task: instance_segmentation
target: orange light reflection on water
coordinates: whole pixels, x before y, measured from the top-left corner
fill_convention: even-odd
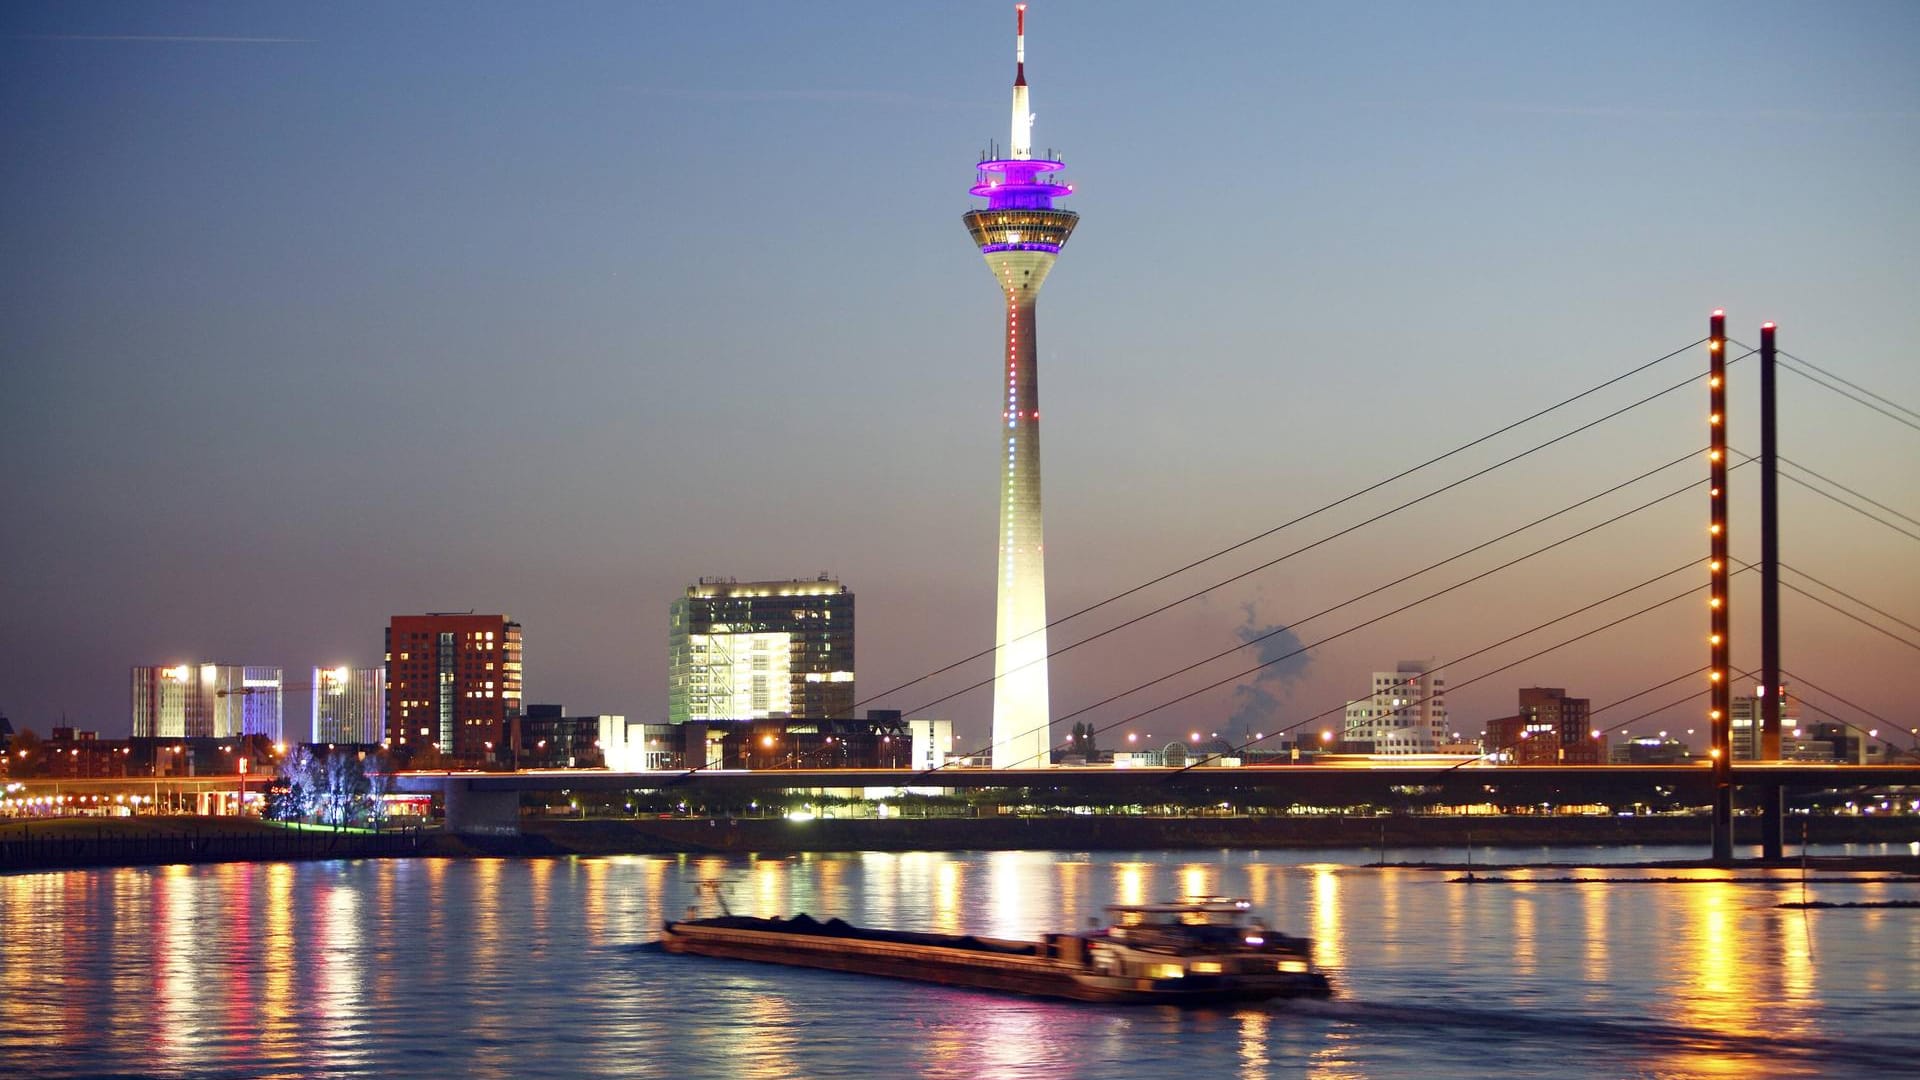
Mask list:
[[[1537,973],[1537,924],[1533,893],[1539,885],[1515,883],[1509,887],[1512,891],[1511,902],[1511,931],[1510,935],[1511,961],[1515,974],[1530,977]]]
[[[1063,861],[1056,864],[1059,894],[1058,909],[1061,914],[1061,924],[1058,929],[1063,932],[1071,931],[1084,916],[1083,911],[1087,901],[1084,896],[1089,864],[1081,861]]]
[[[1214,896],[1214,869],[1210,864],[1200,863],[1190,863],[1181,867],[1178,873],[1181,884],[1180,898],[1200,898]]]
[[[1340,884],[1336,866],[1329,864],[1317,864],[1304,868],[1312,873],[1313,893],[1310,916],[1313,928],[1312,936],[1317,964],[1335,969],[1343,967],[1346,959],[1341,935]]]
[[[797,913],[788,909],[789,884],[798,876],[785,860],[761,859],[754,862],[751,868],[751,888],[753,913],[765,917],[784,917]],[[713,878],[707,878],[708,867],[702,864],[703,879],[710,880],[720,877],[725,868],[725,860],[714,860],[718,865],[713,868]]]
[[[989,878],[988,887],[991,897],[985,933],[995,937],[1014,939],[1035,937],[1046,929],[1035,922],[1044,910],[1044,904],[1036,903],[1031,891],[1040,871],[1052,858],[1051,853],[1024,851],[996,851],[988,855],[984,869]]]
[[[1138,862],[1121,862],[1115,864],[1116,878],[1116,903],[1123,905],[1136,905],[1145,903],[1148,875],[1151,870],[1150,864]]]
[[[369,1049],[358,1028],[364,1016],[362,982],[364,975],[363,919],[358,888],[343,881],[328,881],[319,897],[321,928],[320,940],[314,943],[321,972],[317,1003],[321,1030],[307,1033],[309,1044],[317,1044],[318,1057],[328,1073],[352,1072],[364,1066]]]
[[[1610,938],[1608,930],[1609,900],[1608,889],[1616,887],[1601,883],[1583,883],[1577,886],[1582,921],[1583,961],[1583,975],[1591,988],[1588,992],[1589,999],[1605,996],[1605,987],[1610,977]]]
[[[1763,1034],[1754,1001],[1754,984],[1766,975],[1753,961],[1752,942],[1738,940],[1739,886],[1719,880],[1687,886],[1687,923],[1675,937],[1672,962],[1680,977],[1672,1004],[1675,1018],[1686,1026],[1708,1033],[1736,1036]],[[1697,1048],[1688,1048],[1673,1062],[1697,1075],[1753,1076],[1755,1062],[1744,1055],[1699,1053]]]
[[[1238,1048],[1239,1074],[1243,1080],[1264,1080],[1269,1075],[1270,1057],[1268,1046],[1269,1033],[1271,1025],[1271,1014],[1263,1010],[1250,1010],[1238,1014],[1240,1038]]]
[[[606,901],[607,881],[609,867],[606,861],[598,859],[584,859],[576,863],[576,871],[583,880],[580,928],[591,945],[597,947],[604,945],[607,939],[609,913]],[[657,894],[650,906],[658,911]]]
[[[965,882],[962,869],[958,864],[942,855],[935,871],[934,912],[934,930],[949,933],[958,932],[960,928],[960,915],[965,903]]]
[[[199,973],[194,966],[201,949],[192,923],[195,909],[192,869],[185,865],[174,865],[163,868],[154,879],[157,896],[155,911],[157,926],[154,938],[160,953],[155,964],[157,1013],[156,1031],[160,1060],[175,1071],[185,1069],[194,1062],[203,1035],[196,1013]]]
[[[817,878],[815,886],[815,906],[823,916],[844,916],[851,914],[844,873],[847,865],[844,858],[835,856],[821,859],[817,865]],[[893,902],[893,889],[887,888],[882,894],[889,905]]]
[[[293,998],[292,981],[296,963],[294,933],[292,927],[295,869],[288,863],[274,863],[265,868],[266,888],[263,935],[259,943],[265,969],[263,993],[258,1003],[262,1047],[270,1059],[283,1060],[295,1054],[297,1033],[291,1007]]]

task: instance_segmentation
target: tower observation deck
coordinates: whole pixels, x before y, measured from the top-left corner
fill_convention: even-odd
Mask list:
[[[1016,6],[1016,77],[1013,90],[1012,131],[1007,157],[982,154],[970,194],[987,200],[987,207],[970,211],[962,218],[1002,291],[1005,311],[1004,368],[999,464],[1000,488],[994,701],[991,760],[994,768],[1039,767],[1049,763],[1050,731],[1036,337],[1036,310],[1039,291],[1078,221],[1078,214],[1054,208],[1054,201],[1073,192],[1061,179],[1062,161],[1032,156],[1028,88],[1024,75],[1024,3]]]

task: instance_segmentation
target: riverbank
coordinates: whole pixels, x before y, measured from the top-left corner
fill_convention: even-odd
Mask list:
[[[1704,853],[1710,846],[1710,822],[1704,817],[1503,816],[1499,817],[1384,816],[1222,817],[1064,816],[968,818],[816,819],[523,820],[521,837],[460,841],[482,850],[551,854],[592,854],[693,852],[778,854],[857,851],[1050,850],[1105,851],[1224,849],[1428,849],[1450,862],[1472,847],[1699,846]],[[1788,849],[1797,855],[1803,820],[1811,846],[1920,843],[1920,817],[1812,817],[1790,821]],[[1736,845],[1757,845],[1761,841],[1758,818],[1736,818]]]
[[[786,855],[807,852],[1016,850],[1120,851],[1254,849],[1371,849],[1396,852],[1431,851],[1433,864],[1460,864],[1470,848],[1540,848],[1543,862],[1557,849],[1618,846],[1698,846],[1704,855],[1709,845],[1708,821],[1699,817],[1235,817],[1167,818],[1125,816],[845,819],[525,819],[518,837],[462,837],[429,828],[406,827],[377,832],[282,825],[245,817],[153,817],[37,820],[0,825],[0,871],[208,862],[435,856],[602,856],[628,854]],[[1788,854],[1799,857],[1801,826],[1816,855],[1846,844],[1920,844],[1920,817],[1812,817],[1789,822]],[[1736,845],[1759,844],[1758,819],[1737,819]],[[1920,857],[1908,852],[1893,858],[1920,867]]]
[[[143,816],[124,818],[69,818],[9,822],[0,826],[0,872],[114,866],[166,865],[185,863],[387,857],[447,854],[435,850],[437,834],[416,828],[396,828],[380,832],[275,823],[247,817]]]

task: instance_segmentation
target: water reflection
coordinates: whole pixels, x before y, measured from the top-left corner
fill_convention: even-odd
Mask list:
[[[1053,859],[1052,853],[1025,851],[997,851],[986,855],[990,904],[984,931],[989,935],[1002,938],[1032,938],[1049,928],[1041,910],[1053,891],[1044,885],[1043,872]]]
[[[961,914],[965,898],[964,879],[959,865],[943,856],[933,856],[940,860],[937,867],[934,897],[934,917],[932,929],[943,932],[958,932],[961,927]]]
[[[1068,920],[1058,925],[1060,930],[1074,929],[1081,917],[1080,913],[1092,906],[1084,895],[1084,884],[1088,876],[1089,864],[1082,861],[1063,861],[1056,864],[1058,908]]]
[[[364,971],[361,942],[362,922],[357,887],[335,879],[321,888],[322,942],[317,960],[319,966],[317,1011],[323,1025],[319,1031],[322,1060],[330,1071],[354,1068],[363,1061],[361,980]]]
[[[1307,868],[1312,874],[1313,887],[1312,916],[1312,935],[1317,963],[1332,969],[1340,969],[1346,967],[1346,944],[1342,935],[1340,880],[1335,868],[1326,864]]]
[[[1178,897],[1191,897],[1196,898],[1215,896],[1214,871],[1210,864],[1200,863],[1191,863],[1180,868],[1179,875],[1180,887]]]
[[[1709,874],[1693,885],[1455,884],[1435,873],[1367,868],[1372,852],[1293,863],[1271,853],[1256,863],[1172,853],[1127,858],[1032,852],[823,856],[814,858],[634,857],[582,860],[385,861],[122,870],[0,877],[0,1055],[21,1075],[151,1074],[766,1077],[874,1073],[955,1077],[1476,1076],[1493,1060],[1525,1075],[1818,1075],[1822,1040],[1843,1029],[1920,1054],[1920,1037],[1891,1020],[1920,963],[1920,929],[1883,913],[1784,913],[1772,907],[1793,884],[1740,882]],[[1311,933],[1342,991],[1335,1003],[1189,1012],[1097,1009],[854,976],[670,956],[640,948],[712,878],[732,880],[734,908],[782,915],[803,907],[860,921],[1020,937],[1071,926],[1107,901],[1148,902],[1186,891],[1247,896],[1282,930]],[[1883,885],[1822,885],[1822,899],[1901,895]],[[1788,1057],[1744,1038],[1788,1040]]]
[[[259,945],[264,973],[263,987],[258,1007],[261,1044],[266,1058],[284,1061],[295,1049],[297,1035],[294,1024],[292,983],[295,967],[295,942],[292,927],[295,868],[290,864],[271,864],[264,868],[265,891],[263,916],[264,926]]]
[[[1268,1048],[1271,1017],[1267,1010],[1249,1009],[1239,1015],[1240,1036],[1239,1047],[1239,1075],[1245,1080],[1265,1080],[1271,1062]]]
[[[162,869],[156,880],[156,940],[159,944],[156,993],[158,1049],[161,1063],[174,1070],[184,1069],[194,1061],[194,1053],[202,1037],[196,1009],[197,974],[194,964],[199,944],[193,923],[195,883],[191,868],[179,865]]]
[[[1509,952],[1514,972],[1522,976],[1533,976],[1536,971],[1536,928],[1533,890],[1538,887],[1528,884],[1515,884],[1510,887],[1511,893]]]
[[[1605,884],[1591,883],[1577,886],[1577,896],[1580,902],[1583,976],[1596,993],[1603,993],[1609,978],[1609,964],[1610,956],[1608,928],[1609,886]]]

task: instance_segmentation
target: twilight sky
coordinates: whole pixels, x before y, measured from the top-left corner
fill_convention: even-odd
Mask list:
[[[124,735],[129,665],[206,659],[287,667],[377,663],[387,616],[425,610],[508,611],[526,625],[528,700],[664,719],[667,603],[698,576],[839,576],[858,594],[858,683],[867,697],[992,644],[998,312],[994,286],[959,221],[979,149],[1006,136],[1012,4],[10,4],[0,7],[0,566],[0,712],[42,731],[59,720]],[[1065,155],[1083,222],[1046,287],[1039,318],[1050,605],[1062,615],[1295,516],[1703,336],[1707,311],[1724,305],[1736,340],[1777,319],[1784,348],[1911,408],[1920,398],[1920,5],[1890,4],[1187,4],[1034,0],[1028,34],[1036,145]],[[1705,445],[1703,385],[1678,392],[1468,485],[1055,661],[1055,718],[1285,622],[1311,642],[1700,478],[1700,457],[1478,556],[1308,623],[1311,614]],[[1411,658],[1452,659],[1705,555],[1703,489],[1326,646],[1237,695],[1226,686],[1127,726],[1145,733],[1298,723],[1362,693],[1368,672]],[[1456,729],[1511,712],[1516,685],[1562,685],[1602,705],[1705,664],[1705,603],[1695,597],[1455,692]],[[1269,559],[1679,381],[1706,363],[1700,348],[1531,426],[1053,633],[1056,646]],[[1782,453],[1905,514],[1920,517],[1920,433],[1783,372]],[[1920,543],[1785,483],[1785,562],[1920,625]],[[1789,592],[1786,668],[1904,727],[1918,726],[1913,649]],[[1449,670],[1455,684],[1705,580],[1702,567]],[[1105,723],[1253,664],[1235,658],[1082,717]],[[1734,372],[1733,445],[1757,453],[1752,362]],[[1757,484],[1734,484],[1734,555],[1757,559]],[[979,664],[873,704],[914,709],[991,671]],[[991,699],[979,689],[933,708],[982,743]],[[1757,588],[1736,591],[1736,664],[1757,664]],[[1612,724],[1696,687],[1690,680],[1596,718]],[[1694,727],[1705,699],[1631,728]]]

